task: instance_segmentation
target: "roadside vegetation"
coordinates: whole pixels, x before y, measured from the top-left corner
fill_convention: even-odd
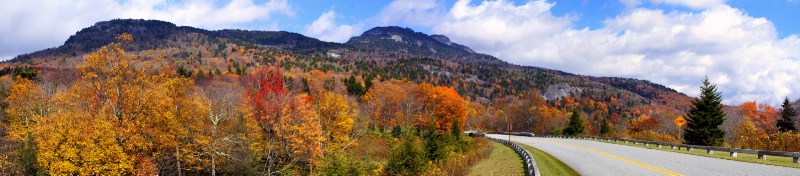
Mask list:
[[[524,175],[525,170],[523,161],[519,155],[511,148],[501,143],[495,142],[491,142],[493,148],[491,154],[485,159],[481,161],[471,169],[469,175],[474,176],[504,175],[515,175],[519,176]]]

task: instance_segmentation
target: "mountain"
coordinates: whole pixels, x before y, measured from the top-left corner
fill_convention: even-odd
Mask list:
[[[405,55],[413,57],[426,57],[454,61],[464,64],[476,64],[486,66],[494,66],[508,70],[513,70],[530,71],[531,75],[544,75],[551,74],[554,76],[573,78],[581,77],[593,82],[611,86],[632,92],[648,99],[656,99],[662,101],[672,101],[670,100],[665,100],[676,96],[680,99],[687,99],[687,96],[663,85],[656,84],[646,80],[626,78],[581,76],[561,71],[537,67],[515,65],[503,61],[492,56],[478,53],[466,46],[457,43],[453,43],[449,38],[443,35],[428,35],[420,32],[416,32],[409,28],[405,28],[394,26],[376,27],[366,31],[362,35],[351,38],[346,44],[356,48],[365,49],[377,53],[390,53],[396,56],[401,55]],[[552,90],[551,86],[556,85],[540,79],[526,79],[523,76],[522,80],[535,82],[541,86],[531,86],[536,87],[540,90]],[[562,93],[560,97],[567,96]],[[464,75],[468,77],[472,75]]]
[[[61,46],[15,57],[12,61],[22,61],[29,58],[36,57],[43,57],[57,55],[68,55],[77,56],[78,54],[91,52],[111,42],[116,41],[115,36],[124,33],[129,33],[136,37],[134,44],[127,49],[140,50],[162,47],[167,41],[188,34],[199,34],[211,39],[218,38],[223,38],[232,39],[255,44],[266,47],[271,47],[291,51],[295,53],[306,54],[334,48],[343,48],[347,46],[337,43],[320,41],[320,40],[295,33],[282,31],[254,31],[231,29],[211,31],[187,26],[178,26],[172,23],[158,20],[128,19],[114,19],[116,20],[98,22],[91,26],[78,31],[75,35],[70,36],[65,43]]]
[[[19,56],[5,63],[12,65],[31,65],[41,68],[70,68],[80,62],[83,55],[115,40],[115,36],[122,33],[131,33],[136,40],[125,48],[133,52],[152,50],[162,51],[170,58],[164,63],[170,67],[201,73],[221,72],[241,74],[264,64],[279,64],[286,69],[297,69],[302,72],[310,72],[316,70],[343,75],[353,75],[368,78],[407,80],[419,83],[424,82],[455,87],[460,94],[485,102],[516,95],[527,90],[535,89],[554,106],[567,106],[570,101],[586,102],[582,105],[590,111],[589,102],[608,102],[626,112],[634,112],[631,108],[646,106],[670,106],[679,111],[685,111],[691,98],[667,87],[644,80],[625,78],[585,76],[544,68],[511,64],[490,55],[478,53],[468,47],[451,41],[445,35],[429,35],[406,28],[394,26],[372,28],[344,43],[325,42],[295,33],[280,31],[252,31],[231,29],[223,30],[207,30],[155,20],[116,19],[97,23],[81,30],[71,37],[61,46]],[[291,58],[277,61],[279,57]]]

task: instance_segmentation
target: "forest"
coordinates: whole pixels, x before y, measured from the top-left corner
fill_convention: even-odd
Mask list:
[[[14,69],[10,88],[4,92],[4,101],[2,171],[9,174],[90,175],[106,174],[117,175],[194,175],[198,174],[249,175],[272,174],[288,175],[373,174],[413,174],[419,172],[447,175],[465,170],[452,170],[466,167],[451,167],[468,164],[464,156],[479,157],[479,152],[486,153],[486,140],[476,142],[462,134],[467,111],[463,98],[451,87],[416,84],[405,81],[389,81],[365,84],[351,77],[342,79],[319,71],[303,74],[283,73],[281,64],[258,66],[251,74],[229,70],[225,76],[212,76],[194,79],[181,67],[175,69],[159,64],[166,54],[150,51],[133,54],[125,51],[122,46],[134,40],[131,34],[121,34],[117,41],[86,55],[84,62],[76,66],[73,74],[53,74],[27,67]]]

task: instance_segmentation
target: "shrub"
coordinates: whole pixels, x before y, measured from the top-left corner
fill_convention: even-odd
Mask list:
[[[358,161],[353,161],[354,158],[349,158],[344,156],[340,154],[334,154],[326,157],[324,165],[321,166],[320,173],[322,175],[365,175],[367,174],[363,171],[367,169],[361,165],[363,164]]]
[[[674,136],[667,134],[663,133],[655,132],[651,130],[647,130],[645,131],[635,132],[630,134],[630,138],[634,139],[650,141],[665,142],[675,143],[679,143],[679,142]]]
[[[388,174],[395,175],[415,175],[421,171],[424,170],[426,162],[425,156],[420,146],[418,139],[414,136],[409,136],[402,144],[394,148],[390,152],[390,158],[387,167]]]

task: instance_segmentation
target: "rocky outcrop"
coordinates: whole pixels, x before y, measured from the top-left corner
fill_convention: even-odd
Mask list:
[[[582,89],[575,87],[569,85],[565,83],[562,83],[558,84],[550,85],[542,95],[542,98],[546,100],[554,100],[559,99],[563,97],[582,93]]]

